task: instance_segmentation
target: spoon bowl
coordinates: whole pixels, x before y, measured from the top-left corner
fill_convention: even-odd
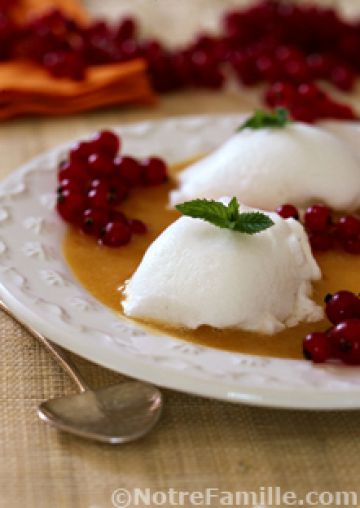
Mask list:
[[[89,439],[111,444],[119,444],[133,441],[147,434],[154,426],[160,417],[163,403],[161,393],[155,386],[139,381],[130,381],[94,390],[90,389],[79,370],[70,356],[64,349],[51,342],[35,329],[16,318],[0,299],[0,309],[15,319],[48,350],[56,361],[72,379],[80,390],[80,394],[51,399],[40,404],[38,411],[39,418],[45,422],[61,430]]]
[[[160,416],[162,407],[162,396],[158,389],[145,383],[135,381],[131,381],[95,390],[86,390],[79,394],[53,399],[43,402],[38,409],[38,415],[42,420],[59,429],[86,438],[112,444],[119,444],[133,441],[147,434],[157,422]]]

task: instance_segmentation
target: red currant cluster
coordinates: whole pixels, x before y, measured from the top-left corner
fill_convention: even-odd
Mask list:
[[[334,222],[330,208],[320,204],[316,204],[307,209],[304,216],[304,226],[308,234],[311,246],[314,251],[326,251],[335,248],[341,248],[352,254],[360,254],[360,219],[353,215],[347,215],[342,217],[338,220]],[[277,208],[276,212],[284,218],[293,218],[299,221],[299,213],[296,207],[290,204],[285,204]]]
[[[101,131],[91,140],[78,143],[70,150],[68,160],[60,163],[58,174],[59,185],[58,190],[57,211],[65,221],[80,228],[85,233],[97,237],[100,244],[115,247],[127,244],[131,239],[132,234],[144,234],[147,230],[146,226],[141,221],[134,219],[129,219],[121,212],[117,208],[127,197],[130,191],[136,187],[157,185],[163,183],[167,180],[167,167],[163,160],[155,157],[140,161],[128,156],[119,155],[120,145],[120,138],[111,131]]]
[[[360,70],[358,55],[360,51],[360,23],[342,21],[333,9],[328,9],[280,2],[276,0],[263,0],[248,9],[230,11],[224,18],[222,32],[217,36],[199,34],[188,46],[170,50],[156,40],[140,40],[135,19],[125,18],[113,25],[97,20],[85,28],[55,9],[35,19],[24,26],[19,26],[14,23],[5,7],[0,11],[0,59],[23,57],[33,60],[44,66],[55,76],[83,79],[87,66],[121,62],[140,57],[147,61],[151,80],[155,90],[163,93],[190,87],[221,88],[224,82],[224,67],[230,67],[243,85],[250,86],[263,82],[270,84],[264,98],[268,106],[285,106],[291,113],[293,118],[309,122],[322,118],[354,119],[355,115],[350,108],[336,102],[314,84],[316,80],[327,80],[343,91],[350,91]]]
[[[220,44],[218,39],[205,34],[200,34],[191,44],[184,48],[177,50],[171,51],[167,49],[156,40],[142,42],[142,55],[148,62],[150,75],[153,86],[156,91],[163,93],[188,88],[200,88],[221,89],[225,81],[224,73],[222,69],[223,53],[224,48]]]
[[[43,66],[55,77],[68,77],[78,81],[84,78],[87,66],[125,61],[138,56],[134,50],[132,41],[134,40],[136,28],[135,22],[130,18],[124,18],[116,25],[110,28],[105,22],[97,21],[85,27],[81,26],[73,19],[66,16],[59,10],[53,9],[31,20],[26,24],[20,25],[15,23],[6,9],[0,9],[0,39],[1,45],[0,60],[6,60],[14,58],[24,58],[34,61]]]
[[[0,13],[0,42],[3,42],[0,55],[1,60],[19,57],[30,59],[43,66],[55,77],[69,77],[76,80],[84,79],[87,66],[122,62],[140,57],[147,60],[153,85],[158,92],[165,92],[182,88],[189,85],[216,88],[220,87],[224,80],[222,73],[208,51],[199,51],[203,46],[212,43],[212,39],[205,37],[192,45],[185,51],[170,52],[156,40],[148,40],[140,41],[137,36],[137,24],[133,18],[127,17],[112,26],[104,21],[96,21],[85,27],[81,26],[74,20],[66,16],[58,10],[52,10],[21,26],[16,25],[3,10],[3,21]]]
[[[327,317],[334,326],[329,329],[325,332],[318,332],[312,333],[306,336],[303,342],[303,350],[305,358],[311,360],[316,363],[322,363],[331,359],[336,359],[351,365],[360,365],[360,300],[358,296],[351,292],[347,291],[339,291],[333,295],[329,294],[325,297]]]
[[[332,118],[347,120],[355,119],[356,116],[350,106],[336,102],[313,82],[306,82],[298,84],[281,81],[271,83],[265,94],[265,103],[272,108],[277,107],[287,107],[293,119],[308,123],[312,123],[317,120]]]
[[[316,119],[329,117],[344,118],[354,118],[351,108],[336,103],[326,94],[313,84],[315,80],[327,80],[343,91],[350,91],[360,70],[356,53],[360,48],[360,26],[358,22],[352,23],[341,20],[334,10],[305,5],[297,5],[270,0],[241,11],[230,12],[225,18],[225,31],[231,49],[229,58],[240,80],[247,85],[253,85],[265,81],[270,84],[265,96],[266,103],[270,106],[286,106],[294,118],[310,122]]]

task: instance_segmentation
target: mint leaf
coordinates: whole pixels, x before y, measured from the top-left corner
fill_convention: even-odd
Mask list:
[[[253,129],[270,128],[282,128],[289,123],[291,123],[291,120],[289,120],[289,115],[288,111],[284,108],[276,108],[274,112],[268,112],[261,110],[256,111],[253,116],[247,119],[243,124],[238,127],[237,132],[239,132],[247,128]]]
[[[195,200],[186,202],[182,204],[177,205],[176,208],[179,211],[184,215],[205,220],[221,228],[228,228],[228,215],[227,206],[220,202],[215,201],[211,200],[211,201],[204,199],[197,199]]]
[[[231,220],[232,220],[236,221],[239,215],[239,204],[236,198],[234,196],[229,203],[227,209],[228,218]]]
[[[266,230],[274,224],[270,217],[265,214],[258,212],[247,212],[239,214],[234,230],[248,234],[254,234],[260,231]]]
[[[227,206],[222,203],[214,200],[198,199],[190,201],[177,205],[176,208],[184,215],[204,220],[218,227],[235,231],[247,234],[254,234],[269,228],[275,223],[266,215],[260,212],[251,212],[239,213],[239,204],[235,196],[233,197]]]

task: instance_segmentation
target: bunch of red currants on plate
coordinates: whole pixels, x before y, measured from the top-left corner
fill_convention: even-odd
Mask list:
[[[325,300],[326,305],[325,310],[327,316],[333,326],[324,332],[317,332],[311,333],[305,337],[303,344],[304,357],[316,363],[323,363],[329,360],[339,360],[349,365],[360,365],[360,300],[359,296],[349,291],[339,291],[336,293],[326,295]]]
[[[114,132],[103,130],[87,141],[81,141],[70,149],[67,159],[60,163],[58,171],[57,210],[62,219],[71,224],[78,227],[85,233],[96,237],[99,243],[111,247],[118,247],[129,243],[133,234],[144,234],[147,230],[146,226],[142,221],[127,218],[124,213],[119,210],[119,205],[137,188],[159,185],[167,181],[167,167],[165,162],[156,156],[143,160],[120,154],[121,143],[120,139]]]

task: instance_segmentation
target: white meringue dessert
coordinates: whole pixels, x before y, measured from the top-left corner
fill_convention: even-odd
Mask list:
[[[169,226],[149,247],[136,271],[124,287],[123,311],[127,316],[168,325],[193,329],[206,325],[219,329],[234,328],[269,334],[273,334],[289,326],[294,326],[302,321],[317,321],[323,317],[322,309],[310,298],[312,289],[311,282],[321,278],[321,272],[311,252],[306,233],[300,223],[292,219],[285,220],[274,213],[267,213],[274,223],[272,227],[254,235],[248,235],[226,229],[222,229],[202,220],[188,217],[182,217]],[[241,212],[258,211],[242,206]]]
[[[301,123],[287,123],[283,128],[246,129],[236,133],[219,148],[209,155],[190,166],[178,176],[179,188],[171,193],[170,200],[171,205],[198,198],[208,198],[217,199],[225,195],[235,195],[241,202],[254,207],[274,211],[280,204],[291,203],[301,209],[318,202],[328,205],[334,210],[354,211],[360,207],[360,162],[352,146],[337,136],[321,128]]]

